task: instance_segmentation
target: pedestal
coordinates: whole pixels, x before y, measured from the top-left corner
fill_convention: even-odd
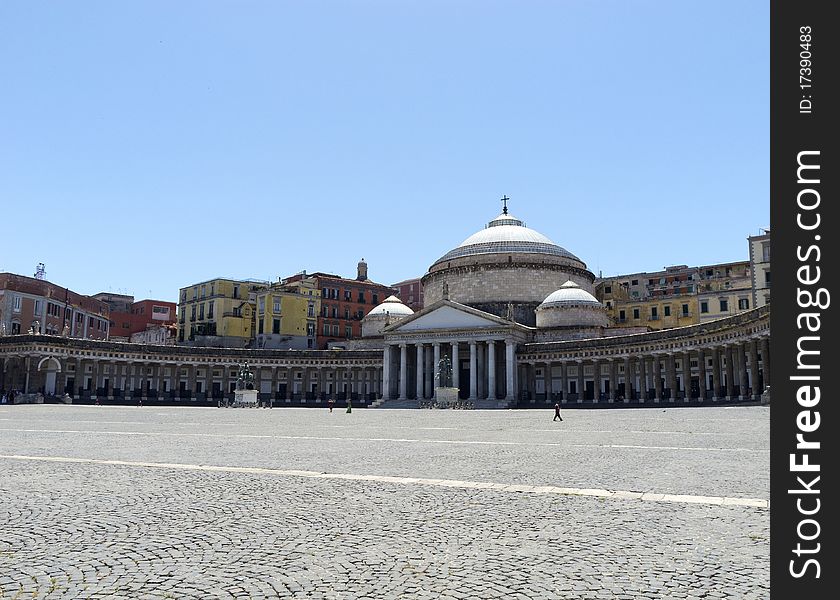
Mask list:
[[[258,392],[255,390],[234,390],[234,406],[241,407],[257,407]]]
[[[451,408],[458,400],[458,396],[459,388],[449,387],[438,387],[436,390],[436,403],[438,408]]]

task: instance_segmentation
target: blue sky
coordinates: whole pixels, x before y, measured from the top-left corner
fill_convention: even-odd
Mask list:
[[[746,237],[769,225],[769,7],[767,2],[679,1],[319,1],[39,2],[6,0],[0,4],[0,190],[4,230],[0,269],[32,276],[37,262],[44,262],[50,280],[85,294],[110,291],[175,301],[180,287],[218,276],[272,280],[304,269],[354,276],[357,261],[364,256],[372,279],[388,284],[423,274],[430,264],[501,212],[500,196],[509,195],[511,213],[607,275],[747,259]]]

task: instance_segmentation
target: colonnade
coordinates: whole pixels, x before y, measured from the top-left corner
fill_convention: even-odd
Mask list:
[[[701,347],[657,351],[635,354],[621,354],[541,360],[526,359],[521,362],[523,373],[523,395],[526,400],[534,401],[539,400],[570,402],[600,401],[613,402],[647,401],[708,400],[712,401],[757,400],[770,381],[769,335],[750,339]]]
[[[473,401],[485,399],[514,401],[516,394],[516,341],[512,339],[470,339],[466,340],[427,341],[386,343],[383,352],[383,400],[434,399],[439,382],[439,365],[444,356],[449,357],[452,368],[451,387],[462,389],[461,396]]]
[[[205,400],[231,397],[238,375],[238,363],[224,362],[168,362],[148,360],[118,360],[94,357],[48,357],[49,363],[36,355],[4,358],[0,387],[26,393],[41,393],[60,396],[66,393],[75,399],[103,399],[118,400],[123,398]],[[286,400],[343,399],[349,398],[373,400],[381,395],[382,371],[379,366],[343,364],[266,365],[257,363],[249,365],[255,377],[254,384],[262,399]]]

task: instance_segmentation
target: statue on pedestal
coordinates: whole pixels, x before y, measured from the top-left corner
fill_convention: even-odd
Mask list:
[[[452,385],[452,367],[451,362],[448,356],[444,356],[438,363],[438,367],[436,376],[437,382],[437,387],[444,388],[450,388]]]

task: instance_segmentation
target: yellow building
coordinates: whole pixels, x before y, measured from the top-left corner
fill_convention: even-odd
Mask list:
[[[180,288],[178,312],[178,342],[204,346],[233,347],[243,347],[249,345],[254,338],[255,324],[255,306],[257,293],[268,287],[268,282],[219,278]]]
[[[609,315],[616,326],[645,326],[655,330],[691,325],[731,315],[752,308],[750,300],[751,289],[750,268],[748,260],[736,262],[696,267],[681,265],[666,267],[663,271],[631,274],[596,280],[596,296],[606,307]]]
[[[698,286],[699,323],[730,316],[754,308],[751,271],[749,262],[736,262],[700,267],[700,279]]]
[[[259,348],[302,349],[316,349],[316,322],[320,307],[320,294],[316,287],[316,281],[312,278],[304,278],[291,284],[275,283],[263,290],[256,292],[256,315],[255,346]]]

